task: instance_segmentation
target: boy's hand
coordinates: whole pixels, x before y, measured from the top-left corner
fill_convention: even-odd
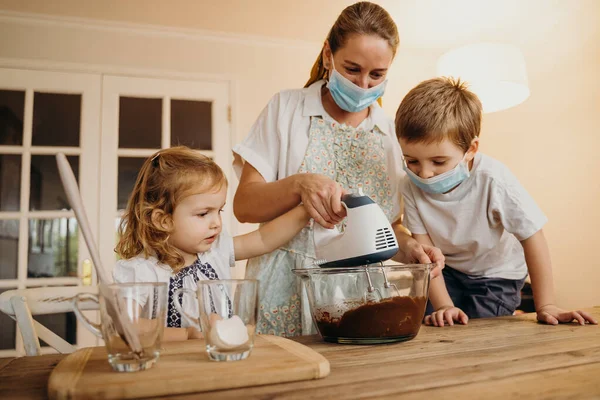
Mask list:
[[[440,308],[434,312],[430,315],[426,317],[424,321],[426,325],[431,325],[441,327],[443,327],[446,321],[449,326],[454,325],[454,321],[460,322],[462,324],[466,325],[468,322],[468,316],[460,309],[456,307],[452,306],[446,306]]]
[[[554,325],[561,323],[569,323],[575,320],[581,325],[585,325],[586,321],[592,324],[599,324],[589,313],[582,311],[566,311],[552,304],[541,307],[537,312],[537,321],[544,323]]]

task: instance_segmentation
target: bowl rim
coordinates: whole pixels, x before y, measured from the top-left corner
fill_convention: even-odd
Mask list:
[[[436,263],[410,264],[403,264],[399,263],[393,264],[384,264],[377,263],[364,266],[350,267],[334,267],[322,268],[318,266],[313,266],[306,268],[296,268],[291,270],[295,275],[306,276],[317,274],[336,274],[353,272],[351,273],[360,273],[366,270],[370,272],[378,272],[383,268],[386,273],[390,271],[430,271],[435,267]]]

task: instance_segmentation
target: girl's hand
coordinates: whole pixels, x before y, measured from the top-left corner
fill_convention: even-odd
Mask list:
[[[454,321],[460,322],[461,324],[466,325],[468,322],[468,316],[460,309],[456,307],[452,306],[446,306],[440,308],[425,318],[425,324],[431,326],[431,325],[441,327],[443,327],[446,321],[449,326],[454,325]]]
[[[345,192],[341,185],[326,176],[318,174],[307,173],[305,174],[298,174],[297,189],[305,208],[311,217],[318,223],[324,227],[330,229],[342,221],[346,214],[345,208],[341,205],[341,197]]]
[[[593,324],[599,324],[589,313],[582,311],[566,311],[552,304],[544,306],[537,310],[537,320],[540,322],[552,325],[556,325],[560,323],[569,323],[575,320],[581,325],[585,325],[587,322]]]

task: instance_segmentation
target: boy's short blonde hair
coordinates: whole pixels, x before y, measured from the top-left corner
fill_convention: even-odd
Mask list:
[[[435,143],[440,142],[447,138],[466,152],[469,148],[473,139],[480,135],[482,112],[482,104],[476,95],[467,89],[467,85],[459,79],[442,77],[423,81],[409,92],[402,101],[398,109],[395,122],[397,137],[410,143],[415,142]]]

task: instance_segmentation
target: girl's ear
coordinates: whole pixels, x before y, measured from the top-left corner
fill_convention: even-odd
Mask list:
[[[468,163],[469,162],[474,158],[478,150],[479,144],[479,138],[475,137],[472,141],[470,146],[465,155],[465,159]]]
[[[157,227],[167,232],[171,231],[172,227],[172,219],[170,214],[166,214],[163,210],[156,209],[152,211],[151,218],[153,224]]]

